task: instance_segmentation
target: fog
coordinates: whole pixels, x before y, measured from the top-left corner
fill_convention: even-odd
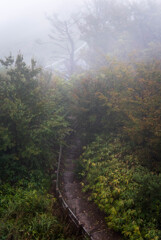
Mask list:
[[[18,0],[0,0],[0,27],[1,31],[0,44],[0,58],[7,56],[11,53],[15,56],[19,52],[23,53],[25,60],[28,62],[33,56],[41,65],[50,65],[53,61],[54,50],[52,42],[48,36],[51,30],[50,22],[46,18],[46,16],[49,16],[55,13],[59,14],[64,19],[68,18],[71,13],[79,8],[81,1],[67,0],[30,0],[26,1]],[[44,44],[38,44],[39,42]]]
[[[0,27],[1,31],[0,46],[0,59],[11,54],[15,57],[19,52],[24,55],[24,59],[29,62],[31,58],[35,58],[38,63],[46,68],[56,69],[66,71],[70,75],[75,72],[79,72],[84,68],[103,66],[107,60],[107,56],[117,56],[118,58],[125,59],[132,55],[143,56],[151,56],[161,58],[161,28],[160,24],[161,20],[161,4],[159,0],[144,0],[140,1],[136,0],[126,0],[122,1],[116,0],[48,0],[30,0],[26,1],[18,0],[0,0]]]

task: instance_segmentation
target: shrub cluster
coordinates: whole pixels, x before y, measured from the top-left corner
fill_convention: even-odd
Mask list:
[[[92,143],[88,146],[84,148],[84,152],[79,160],[82,167],[81,177],[83,178],[82,184],[84,192],[90,190],[91,194],[90,195],[89,200],[94,200],[101,210],[106,213],[106,217],[107,225],[117,231],[120,231],[124,235],[126,239],[137,240],[141,240],[145,239],[150,240],[154,239],[157,240],[161,238],[160,220],[161,218],[161,174],[158,175],[149,171],[149,169],[140,165],[138,158],[134,156],[131,146],[121,141],[119,137],[112,136],[107,139],[99,137]]]
[[[48,240],[46,239],[55,240],[71,240],[72,238],[67,237],[67,232],[65,232],[65,225],[58,218],[55,214],[55,210],[56,208],[55,203],[56,199],[52,195],[48,194],[50,180],[49,176],[44,177],[41,171],[31,171],[30,178],[26,179],[22,179],[13,187],[8,183],[1,185],[0,190],[0,239],[4,240],[8,239],[9,240],[13,239],[17,240],[35,240]]]

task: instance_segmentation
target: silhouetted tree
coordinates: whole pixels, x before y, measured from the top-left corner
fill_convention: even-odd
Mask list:
[[[55,14],[51,17],[46,18],[48,19],[52,27],[51,34],[49,34],[49,36],[53,41],[53,43],[57,49],[56,54],[57,52],[57,61],[61,60],[60,61],[60,64],[63,63],[66,73],[68,77],[72,75],[75,71],[76,67],[76,64],[75,51],[77,47],[79,39],[78,29],[76,25],[77,20],[71,17],[67,20],[60,20]]]

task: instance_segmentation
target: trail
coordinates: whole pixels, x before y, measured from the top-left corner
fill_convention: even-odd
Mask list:
[[[107,226],[104,219],[105,217],[103,213],[101,213],[97,206],[92,202],[87,200],[88,196],[88,194],[82,192],[81,189],[81,185],[77,178],[76,178],[75,174],[77,155],[79,143],[78,141],[74,141],[67,150],[65,159],[64,160],[63,165],[63,169],[61,179],[61,185],[63,197],[64,197],[67,203],[79,220],[80,222],[91,235],[94,240],[121,240],[121,238],[119,234],[107,228]]]

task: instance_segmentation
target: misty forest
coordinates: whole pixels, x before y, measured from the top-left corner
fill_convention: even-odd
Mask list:
[[[80,186],[79,191],[84,197],[78,201],[86,201],[88,205],[93,203],[102,217],[110,237],[106,238],[100,230],[99,237],[93,230],[89,231],[92,240],[118,240],[122,239],[137,240],[161,240],[161,24],[161,2],[157,0],[127,0],[123,1],[115,0],[87,0],[82,8],[73,10],[68,16],[63,16],[59,13],[43,16],[50,26],[50,30],[47,36],[53,47],[53,63],[46,66],[30,56],[30,64],[26,58],[21,48],[16,54],[0,55],[0,223],[0,240],[70,240],[87,239],[72,226],[72,222],[64,214],[56,193],[55,186],[60,145],[63,149],[60,173],[61,188],[65,198],[76,215],[80,212],[68,198],[69,193],[72,197],[73,186],[66,190],[68,180],[64,172],[68,168],[74,175],[73,185],[76,181]],[[73,151],[75,146],[77,154],[67,162],[69,148]],[[37,35],[37,43],[40,47],[45,45]],[[45,60],[45,51],[43,47],[43,54]],[[86,226],[84,222],[80,224]]]

